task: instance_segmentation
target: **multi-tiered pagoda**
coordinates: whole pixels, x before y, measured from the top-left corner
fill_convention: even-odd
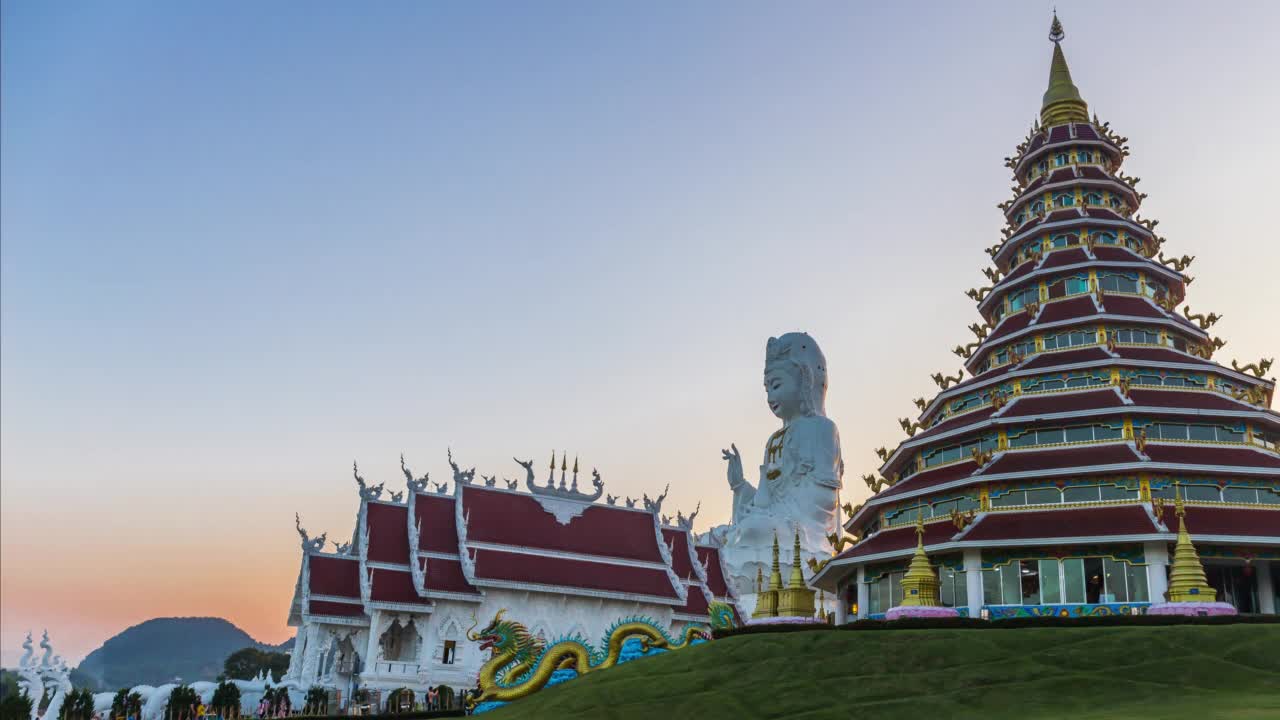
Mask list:
[[[939,602],[971,616],[1084,615],[1136,612],[1167,599],[1170,551],[1179,527],[1173,513],[1174,483],[1181,485],[1186,525],[1219,601],[1231,602],[1241,612],[1275,613],[1280,550],[1280,415],[1270,409],[1276,382],[1265,378],[1270,361],[1226,367],[1213,359],[1224,342],[1210,333],[1218,315],[1193,312],[1185,305],[1190,257],[1167,258],[1155,222],[1138,216],[1144,195],[1121,169],[1128,143],[1087,111],[1061,50],[1062,27],[1054,17],[1050,76],[1038,122],[1008,162],[1016,182],[1013,197],[1000,205],[1008,221],[1003,241],[988,250],[996,267],[985,270],[991,286],[969,291],[981,315],[972,344],[956,348],[969,375],[933,376],[942,392],[916,403],[922,411],[916,421],[901,420],[909,437],[891,452],[881,449],[879,474],[865,477],[875,495],[851,513],[845,528],[857,541],[824,565],[812,583],[841,597],[840,616],[877,617],[902,603],[902,578],[917,544],[917,521],[924,519],[923,545],[940,578]]]

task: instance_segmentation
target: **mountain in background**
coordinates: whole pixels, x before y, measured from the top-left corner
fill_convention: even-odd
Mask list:
[[[291,651],[293,639],[281,645],[270,645],[258,642],[244,631],[225,619],[209,617],[189,617],[185,618],[155,618],[129,628],[104,642],[102,646],[88,654],[73,673],[72,682],[78,687],[89,687],[100,690],[110,690],[142,684],[159,685],[179,678],[186,683],[202,680],[215,680],[222,671],[225,659],[233,652],[248,647],[279,651]]]

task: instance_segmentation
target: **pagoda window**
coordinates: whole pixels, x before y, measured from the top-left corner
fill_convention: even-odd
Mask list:
[[[1119,196],[1114,194],[1110,195],[1109,203],[1110,207],[1117,210],[1122,206],[1122,202]]]
[[[1093,234],[1093,241],[1099,244],[1114,245],[1118,244],[1117,236],[1113,233],[1109,232],[1097,232]],[[1112,203],[1114,207],[1117,204],[1113,196]]]
[[[1239,426],[1233,427],[1218,425],[1171,423],[1160,422],[1149,425],[1146,429],[1148,439],[1173,440],[1186,440],[1206,442],[1223,442],[1240,443],[1244,441],[1245,435],[1244,428]]]
[[[1026,213],[1027,212],[1023,211],[1018,213],[1015,217],[1015,226],[1021,226],[1025,222],[1026,218]]]
[[[1067,247],[1076,244],[1076,236],[1069,234],[1060,234],[1052,237],[1051,242],[1051,246],[1057,248]]]
[[[1126,328],[1111,331],[1110,336],[1113,341],[1119,343],[1139,344],[1156,345],[1160,344],[1160,334],[1157,332],[1139,328]],[[1157,382],[1147,384],[1162,384]]]
[[[1030,207],[1030,211],[1034,214],[1039,215],[1045,213],[1045,205],[1043,200],[1037,200],[1032,203]]]
[[[1077,163],[1094,163],[1094,156],[1092,151],[1088,150],[1079,150],[1076,155]]]
[[[1086,599],[1085,585],[1084,562],[1083,558],[1070,558],[1059,561],[1062,572],[1062,578],[1063,598],[1066,603],[1084,603]]]
[[[1014,293],[1009,296],[1009,307],[1011,313],[1020,310],[1028,304],[1039,300],[1039,288],[1034,286]]]
[[[1258,502],[1261,504],[1276,505],[1280,505],[1280,489],[1276,489],[1258,488]]]
[[[1070,162],[1070,157],[1068,153],[1064,152],[1061,152],[1054,155],[1054,167],[1062,167],[1068,165]]]
[[[965,571],[949,567],[943,566],[939,568],[940,592],[940,600],[942,605],[946,607],[967,607],[968,603],[966,577]]]
[[[1056,207],[1072,207],[1075,203],[1075,199],[1073,194],[1069,193],[1060,193],[1054,196],[1054,203]]]
[[[1259,502],[1259,489],[1251,487],[1241,487],[1229,486],[1222,489],[1222,500],[1225,502],[1246,503],[1255,504]]]
[[[1150,298],[1168,294],[1168,288],[1165,284],[1155,280],[1147,279],[1145,282],[1145,295]]]
[[[1084,196],[1084,203],[1087,205],[1100,206],[1104,204],[1103,196],[1099,193],[1095,192],[1091,192]]]
[[[1048,160],[1043,159],[1038,162],[1036,167],[1040,174],[1047,172],[1048,166]]]
[[[1097,344],[1097,335],[1092,331],[1077,330],[1043,336],[1043,345],[1046,350],[1059,350],[1072,347]]]
[[[1139,282],[1137,273],[1117,273],[1105,272],[1098,275],[1099,286],[1103,291],[1135,294],[1139,292]]]

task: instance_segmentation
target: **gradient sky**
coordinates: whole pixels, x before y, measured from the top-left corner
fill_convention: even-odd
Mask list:
[[[913,397],[937,391],[927,374],[960,366],[951,352],[977,315],[962,291],[980,284],[1011,182],[1002,160],[1027,133],[1048,79],[1050,2],[916,3],[257,3],[27,2],[2,4],[0,167],[0,661],[13,663],[25,629],[49,627],[57,650],[75,661],[119,629],[157,615],[223,615],[264,641],[281,642],[299,560],[294,511],[311,531],[349,538],[357,504],[351,459],[371,481],[402,487],[397,456],[442,480],[446,448],[481,473],[518,476],[512,455],[544,462],[553,447],[600,469],[610,493],[636,495],[672,484],[667,508],[688,511],[701,499],[700,527],[727,520],[730,502],[720,450],[733,441],[752,459],[775,426],[760,388],[765,339],[789,330],[809,330],[824,348],[830,368],[829,413],[842,430],[848,501],[869,494],[858,477],[878,465],[870,448],[898,442]],[[1158,218],[1172,254],[1197,254],[1190,307],[1222,313],[1223,361],[1279,352],[1276,230],[1279,3],[1058,2],[1071,70],[1089,106],[1132,141],[1126,172],[1143,177],[1144,216]]]

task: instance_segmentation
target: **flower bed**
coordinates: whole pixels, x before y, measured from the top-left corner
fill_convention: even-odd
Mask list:
[[[1223,602],[1169,602],[1151,605],[1147,611],[1147,615],[1174,616],[1233,616],[1239,613],[1231,604]]]
[[[886,620],[891,621],[903,618],[952,618],[959,617],[960,613],[954,608],[938,606],[898,606],[889,609],[884,616]]]

